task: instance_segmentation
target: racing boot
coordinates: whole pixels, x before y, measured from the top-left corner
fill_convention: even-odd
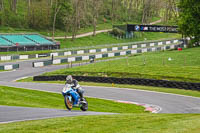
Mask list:
[[[84,101],[84,99],[82,91],[79,89],[77,89],[77,91],[80,97],[80,101]]]

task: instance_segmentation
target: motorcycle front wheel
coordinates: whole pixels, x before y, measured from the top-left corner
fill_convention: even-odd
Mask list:
[[[72,99],[70,100],[68,95],[65,95],[64,99],[65,105],[68,110],[72,110],[73,106],[73,100]]]

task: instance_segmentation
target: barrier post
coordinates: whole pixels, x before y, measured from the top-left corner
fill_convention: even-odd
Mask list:
[[[112,87],[114,87],[114,83],[112,83]]]
[[[126,56],[126,62],[128,67],[129,67],[128,56]]]
[[[146,65],[146,58],[144,56],[144,58],[143,62],[144,60],[143,65]]]
[[[163,58],[163,67],[165,65],[164,56]]]
[[[186,56],[184,56],[184,66],[186,66]]]

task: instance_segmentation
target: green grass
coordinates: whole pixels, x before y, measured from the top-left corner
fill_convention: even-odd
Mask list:
[[[176,20],[168,20],[170,21],[166,22],[160,21],[162,22],[155,24],[158,25],[162,25],[167,26],[165,25],[170,26],[176,26],[177,24]]]
[[[157,21],[161,19],[160,17],[153,17],[151,21],[152,22],[153,22]]]
[[[185,49],[182,51],[176,51],[154,52],[142,54],[135,56],[131,56],[126,59],[115,60],[107,62],[102,62],[68,69],[63,69],[43,74],[44,75],[48,76],[49,75],[66,75],[70,74],[75,75],[101,76],[116,77],[123,78],[128,77],[141,78],[154,79],[171,80],[191,82],[200,82],[200,59],[199,55],[200,47],[195,48]],[[171,57],[171,61],[167,60]]]
[[[112,84],[114,85],[107,83],[101,83],[85,82],[80,82],[81,85],[86,86],[100,86],[109,87],[126,88],[142,90],[152,91],[161,92],[176,94],[184,95],[187,96],[200,97],[200,91],[190,90],[179,89],[173,88],[165,88],[159,87],[145,86],[135,85],[119,84]],[[45,83],[50,83],[63,84],[66,82],[64,81],[33,81],[33,78],[31,77],[27,78],[23,79],[17,81],[19,82],[28,82]]]
[[[15,51],[5,52],[0,52],[0,55],[28,55],[41,54],[53,52],[56,52],[52,50],[44,50],[42,51],[17,51],[19,52]]]
[[[28,90],[19,88],[15,88],[11,87],[0,86],[0,105],[16,106],[31,107],[47,108],[66,109],[65,105],[64,104],[64,99],[62,95],[63,94],[59,94],[46,92],[32,90]],[[144,112],[144,108],[140,106],[138,106],[131,104],[125,104],[112,101],[99,99],[93,98],[87,98],[87,100],[89,104],[89,111],[106,112],[125,113],[142,113]]]
[[[119,114],[121,115],[99,116],[86,116],[72,117],[58,118],[42,120],[32,121],[21,122],[6,124],[1,124],[0,133],[17,133],[19,132],[24,133],[31,133],[35,132],[50,133],[56,132],[63,133],[65,132],[70,133],[199,133],[200,129],[200,115],[198,114],[141,114]]]
[[[51,37],[52,35],[52,30],[38,30],[32,29],[20,28],[16,28],[10,27],[0,26],[0,29],[1,33],[38,33],[42,35]],[[97,25],[97,30],[112,29],[112,25],[109,21],[108,23],[101,23]],[[77,35],[79,34],[88,33],[86,32],[91,32],[93,31],[93,27],[89,27],[85,28],[81,28],[77,33]],[[55,32],[55,36],[57,37],[64,36],[66,35],[65,31],[59,30],[57,29]],[[67,33],[67,36],[71,36],[72,35],[71,33]]]
[[[152,40],[160,40],[174,38],[178,38],[182,37],[178,34],[170,33],[137,33],[137,32],[135,33],[136,37],[131,39],[119,39],[110,35],[107,33],[102,33],[98,34],[94,37],[95,36],[91,36],[80,38],[75,39],[77,40],[71,41],[71,39],[63,40],[57,40],[61,42],[61,48],[67,48],[84,47],[88,47],[92,46],[92,47],[100,45],[111,44],[121,43],[134,42],[141,41],[145,41],[145,37],[147,41]]]

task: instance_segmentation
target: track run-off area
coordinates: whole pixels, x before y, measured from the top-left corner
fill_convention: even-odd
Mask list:
[[[158,92],[140,90],[123,88],[107,87],[87,86],[83,86],[85,92],[85,96],[105,99],[130,102],[141,104],[151,105],[158,108],[160,110],[156,113],[200,113],[200,98],[188,96]],[[20,68],[16,70],[12,71],[6,71],[0,72],[0,85],[21,88],[51,92],[56,93],[61,93],[62,89],[64,85],[60,84],[39,83],[23,82],[15,82],[15,80],[25,77],[29,77],[39,75],[45,72],[53,71],[59,69],[66,68],[66,64],[64,65],[55,65],[47,66],[39,68],[33,68],[32,65],[33,60],[29,60],[25,61],[21,61],[17,62],[20,66]],[[0,123],[6,123],[10,122],[30,120],[43,119],[57,117],[73,116],[84,115],[94,115],[109,114],[113,113],[106,113],[90,112],[72,111],[52,109],[29,108],[17,107],[0,106]],[[74,64],[75,66],[79,64]]]

